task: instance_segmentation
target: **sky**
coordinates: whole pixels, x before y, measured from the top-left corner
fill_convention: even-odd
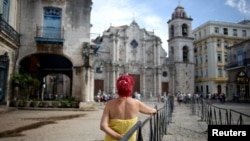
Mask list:
[[[192,29],[194,29],[208,21],[220,21],[233,23],[237,23],[243,20],[250,20],[250,0],[142,0],[92,0],[93,4],[91,14],[91,25],[92,23],[91,32],[92,36],[102,35],[105,30],[112,26],[130,25],[133,20],[137,22],[140,28],[144,29],[148,31],[153,31],[155,35],[161,38],[162,46],[167,52],[168,48],[167,42],[168,38],[168,26],[167,21],[171,19],[171,16],[177,6],[179,5],[183,7],[188,17],[190,17],[193,19],[192,24]]]

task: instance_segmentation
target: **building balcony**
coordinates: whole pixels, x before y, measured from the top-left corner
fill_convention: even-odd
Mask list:
[[[14,42],[16,45],[20,45],[20,34],[11,26],[3,19],[2,14],[0,14],[0,33],[2,37],[7,38]]]
[[[36,33],[35,41],[38,43],[45,44],[58,44],[63,45],[64,41],[64,30],[63,28],[49,27],[41,27],[37,26]]]
[[[229,63],[225,66],[225,70],[231,70],[241,68],[250,66],[250,58],[247,58],[242,61],[228,62]]]

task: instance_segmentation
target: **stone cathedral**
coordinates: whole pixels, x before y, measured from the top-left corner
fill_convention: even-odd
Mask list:
[[[183,7],[178,6],[172,14],[172,18],[168,21],[169,35],[168,44],[169,42],[169,55],[162,47],[162,40],[152,32],[140,28],[136,21],[132,21],[130,25],[114,26],[110,26],[107,30],[102,33],[104,34],[92,41],[96,43],[96,48],[95,50],[96,54],[94,64],[95,72],[94,79],[94,96],[100,91],[107,93],[114,94],[116,93],[116,85],[115,85],[117,77],[122,74],[130,74],[135,80],[134,92],[137,92],[141,94],[143,99],[147,99],[161,95],[165,95],[169,93],[177,94],[179,92],[189,93],[194,93],[194,65],[193,42],[191,26],[192,19],[187,17]]]

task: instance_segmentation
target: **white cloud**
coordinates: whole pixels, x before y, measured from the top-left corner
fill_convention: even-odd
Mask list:
[[[246,1],[244,0],[240,0],[237,6],[240,12],[244,13],[247,14],[245,13],[250,13],[250,8],[249,10],[250,7],[247,7]]]
[[[250,8],[248,3],[248,6],[246,0],[227,0],[225,4],[231,7],[236,8],[240,11],[240,12],[245,14],[250,13]]]
[[[231,7],[236,7],[236,2],[235,1],[237,0],[227,0],[225,4]]]

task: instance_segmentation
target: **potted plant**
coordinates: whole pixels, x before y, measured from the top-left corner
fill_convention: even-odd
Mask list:
[[[14,89],[14,101],[17,102],[19,98],[20,89],[24,88],[25,86],[25,80],[24,75],[18,73],[14,73],[11,77],[11,79]]]
[[[26,101],[28,105],[29,104],[31,103],[30,94],[34,93],[36,89],[37,90],[39,88],[40,82],[37,78],[32,78],[30,75],[26,74],[18,73],[14,73],[11,78],[11,80],[12,80],[15,92],[14,95],[15,95],[14,99],[17,103],[20,98],[18,97],[22,97],[22,101]]]
[[[28,95],[26,95],[29,100],[31,94],[34,94],[39,87],[40,86],[40,82],[37,78],[33,78],[29,75],[26,75],[25,79],[26,89],[26,94]]]

